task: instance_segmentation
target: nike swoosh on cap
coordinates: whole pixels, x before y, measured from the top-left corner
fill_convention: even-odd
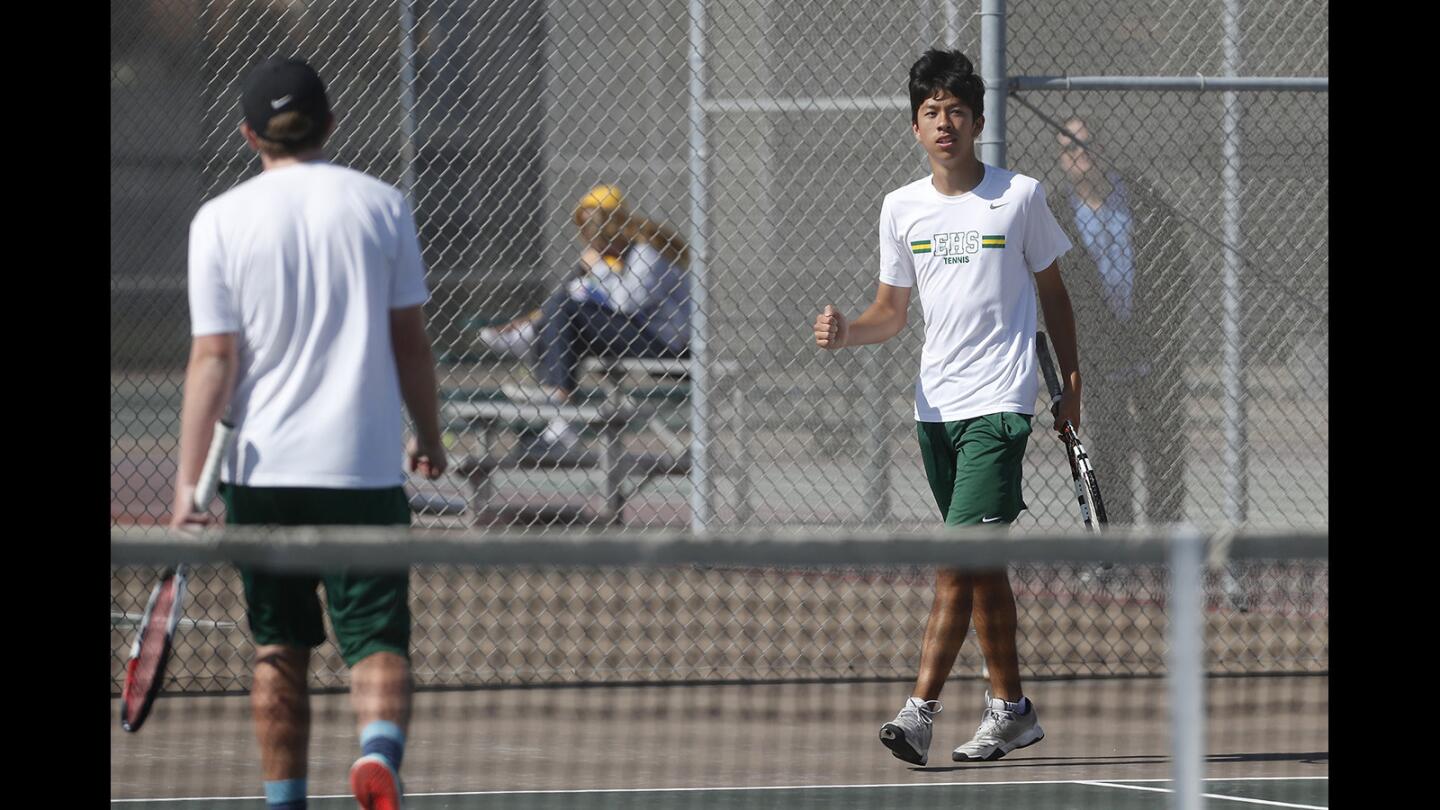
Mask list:
[[[293,96],[288,94],[281,97],[270,101],[271,108],[277,110],[289,103],[292,100]]]

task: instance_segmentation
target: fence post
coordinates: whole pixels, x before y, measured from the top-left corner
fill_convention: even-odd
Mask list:
[[[864,396],[866,401],[868,453],[864,478],[864,521],[871,524],[884,524],[890,520],[890,433],[891,415],[888,407],[890,394],[893,390],[891,369],[896,365],[876,347],[871,349],[864,361]],[[842,429],[848,429],[852,423],[847,419],[842,422]]]
[[[709,441],[708,408],[709,377],[707,331],[706,262],[708,258],[705,237],[707,227],[706,164],[708,154],[704,105],[704,24],[705,0],[689,0],[689,99],[688,103],[691,245],[692,254],[690,262],[691,306],[691,426],[693,439],[690,451],[691,507],[691,529],[702,532],[710,521],[711,507],[708,448]]]
[[[416,135],[415,94],[414,0],[400,0],[400,102],[402,143],[401,147],[402,169],[401,189],[413,212],[417,205],[415,190]]]
[[[1005,25],[1006,5],[1005,0],[981,0],[981,77],[984,83],[985,126],[978,141],[980,161],[998,168],[1006,168],[1006,98],[1008,91],[1006,72],[1006,29]]]
[[[1223,251],[1223,404],[1225,416],[1225,465],[1226,469],[1225,512],[1227,521],[1234,525],[1245,522],[1247,509],[1247,462],[1242,318],[1241,261],[1240,105],[1238,93],[1231,90],[1222,93],[1222,123],[1221,127],[1223,236],[1226,247]],[[1223,33],[1224,72],[1227,77],[1238,76],[1239,0],[1224,0]]]

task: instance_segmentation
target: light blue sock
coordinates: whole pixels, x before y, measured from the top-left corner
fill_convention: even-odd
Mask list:
[[[294,779],[264,782],[265,793],[268,810],[306,810],[307,779],[303,777]]]
[[[395,771],[399,771],[404,754],[405,736],[397,724],[389,721],[376,720],[368,724],[362,731],[360,740],[363,754],[375,754],[385,757]]]

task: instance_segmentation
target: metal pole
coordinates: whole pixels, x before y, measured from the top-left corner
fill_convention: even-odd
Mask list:
[[[864,395],[868,404],[868,435],[869,451],[864,479],[865,521],[874,525],[888,522],[890,515],[890,478],[889,427],[891,415],[887,406],[892,388],[892,369],[895,365],[888,351],[883,354],[880,346],[871,349],[864,361]]]
[[[415,50],[413,37],[415,25],[414,0],[400,0],[400,96],[402,143],[401,148],[402,174],[400,187],[413,211],[416,207],[415,190],[416,134],[417,126],[415,118]]]
[[[985,126],[978,140],[979,157],[982,162],[1000,168],[1006,167],[1005,137],[1006,133],[1006,36],[1005,23],[1006,7],[1005,0],[981,0],[981,77],[984,83]]]
[[[747,414],[744,388],[731,375],[728,382],[731,393],[732,415],[732,430],[736,447],[734,481],[734,525],[745,526],[750,522],[753,516],[753,508],[751,504],[751,477],[752,455],[750,451],[751,436],[754,428],[746,422]]]
[[[1098,91],[1121,90],[1144,91],[1214,92],[1229,91],[1264,92],[1300,92],[1305,93],[1328,92],[1328,77],[1210,76],[1161,76],[1009,76],[1008,83],[1010,91],[1056,90],[1061,91]]]
[[[1200,534],[1189,526],[1182,526],[1170,537],[1170,591],[1168,599],[1168,648],[1169,692],[1171,710],[1173,790],[1171,807],[1177,810],[1201,810],[1204,755],[1204,645],[1202,565],[1204,543]]]
[[[688,101],[691,245],[692,252],[690,272],[691,298],[691,424],[692,436],[690,477],[692,486],[691,501],[691,529],[698,532],[705,530],[711,519],[711,481],[709,475],[709,411],[708,404],[709,372],[706,276],[706,244],[707,208],[705,167],[708,154],[705,129],[704,90],[704,0],[689,0],[689,97]]]
[[[1240,146],[1240,107],[1238,94],[1232,90],[1222,93],[1222,229],[1224,241],[1233,248],[1222,252],[1223,260],[1223,373],[1225,444],[1224,460],[1226,471],[1225,496],[1225,517],[1231,524],[1239,524],[1247,518],[1247,468],[1245,422],[1245,392],[1243,379],[1241,261],[1242,242],[1241,225]],[[1224,0],[1223,25],[1224,73],[1231,77],[1238,75],[1239,51],[1239,0]]]

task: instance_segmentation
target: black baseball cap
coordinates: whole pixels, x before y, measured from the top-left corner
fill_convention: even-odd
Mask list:
[[[325,126],[330,109],[325,86],[317,72],[301,59],[276,57],[265,61],[253,68],[245,78],[242,93],[242,109],[246,121],[259,137],[284,143],[304,140],[314,134],[316,129]],[[275,116],[287,112],[298,112],[310,119],[312,128],[302,135],[295,135],[287,139],[270,138],[266,133],[270,120]]]

